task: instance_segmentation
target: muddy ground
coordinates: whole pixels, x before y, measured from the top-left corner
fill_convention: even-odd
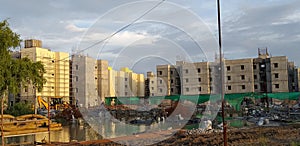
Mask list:
[[[291,125],[276,127],[255,127],[244,129],[228,129],[228,145],[233,146],[237,146],[244,145],[242,146],[265,145],[270,145],[274,146],[281,145],[289,145],[294,146],[300,145],[300,124],[295,124]],[[223,137],[222,133],[199,134],[187,135],[183,131],[178,132],[170,138],[153,145],[162,146],[187,145],[192,145],[190,146],[199,145],[223,145]],[[52,145],[74,145],[95,146],[109,145],[113,146],[121,144],[114,143],[107,140],[99,140],[97,141],[78,142],[68,143],[52,143]],[[144,142],[148,140],[142,138],[145,137],[150,138],[150,136],[144,135],[145,136],[140,135],[140,139],[136,139],[130,140],[127,142],[133,145],[145,145]]]
[[[257,145],[274,145],[272,146],[281,145],[300,145],[300,125],[292,125],[294,126],[272,127],[258,127],[246,129],[233,129],[229,130],[228,135],[228,145],[232,146],[233,145],[250,145],[248,146]],[[180,134],[158,144],[157,145],[223,145],[223,137],[222,133],[212,133],[210,134],[204,134],[185,136],[184,135],[180,136]]]

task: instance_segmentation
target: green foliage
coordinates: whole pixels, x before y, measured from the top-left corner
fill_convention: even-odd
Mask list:
[[[0,22],[0,52],[4,52],[3,51],[7,52],[9,50],[7,49],[12,49],[17,47],[20,46],[20,42],[21,42],[20,36],[16,33],[15,33],[9,28],[9,24],[8,24],[7,20],[3,20],[5,21]]]
[[[291,144],[289,145],[294,146],[300,146],[300,142],[291,142]]]
[[[2,21],[4,22],[0,22],[0,96],[8,95],[8,91],[10,93],[17,94],[20,90],[21,84],[24,87],[29,84],[31,84],[41,90],[46,81],[43,75],[45,71],[43,64],[40,62],[32,62],[29,58],[15,59],[12,58],[10,53],[13,48],[20,46],[21,41],[20,36],[12,31],[9,27],[7,20]]]
[[[5,111],[4,112],[5,114],[9,114],[15,116],[17,116],[29,114],[34,114],[34,111],[30,104],[26,103],[18,102],[20,103],[16,103],[16,104]]]

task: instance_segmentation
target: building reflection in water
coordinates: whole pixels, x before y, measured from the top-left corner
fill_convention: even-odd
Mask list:
[[[68,126],[64,126],[61,131],[51,131],[50,135],[51,141],[52,142],[63,142],[80,141],[99,140],[105,138],[105,139],[118,137],[132,135],[136,133],[144,132],[155,129],[156,130],[164,130],[171,126],[169,125],[162,126],[159,124],[164,124],[162,123],[157,123],[150,125],[152,126],[138,125],[140,126],[134,125],[126,126],[124,125],[125,123],[121,121],[113,122],[109,119],[103,119],[101,120],[97,120],[98,123],[90,124],[93,126],[91,127],[86,124],[82,125],[76,124],[77,123]],[[14,137],[10,137],[6,138],[6,144],[15,144],[30,143],[34,143],[34,141],[41,142],[44,138],[47,142],[48,138],[48,132],[43,132],[45,133],[39,133],[31,135],[26,135]]]
[[[52,142],[70,142],[73,140],[80,141],[84,141],[102,139],[102,138],[103,137],[96,132],[90,127],[88,126],[84,126],[76,124],[73,124],[69,126],[65,126],[59,131],[51,131],[50,136]],[[48,140],[48,132],[42,132],[44,133],[40,133],[29,135],[25,135],[12,137],[8,137],[4,140],[7,141],[4,143],[9,144],[15,144],[30,143],[34,143],[34,141],[41,142],[43,139]]]

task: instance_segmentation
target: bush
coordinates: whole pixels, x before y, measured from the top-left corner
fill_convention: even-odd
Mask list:
[[[30,104],[26,103],[18,102],[20,103],[17,103],[13,106],[4,111],[5,114],[9,114],[15,116],[17,116],[29,114],[34,114],[34,108],[33,110]]]

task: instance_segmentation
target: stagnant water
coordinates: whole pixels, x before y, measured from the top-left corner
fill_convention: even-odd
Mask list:
[[[150,127],[148,127],[144,125],[134,126],[134,128],[127,128],[121,125],[117,124],[113,122],[107,121],[108,123],[101,127],[96,127],[92,128],[87,124],[82,124],[74,123],[67,126],[62,126],[62,130],[56,131],[51,131],[50,134],[50,138],[51,142],[61,142],[82,141],[97,140],[105,138],[105,139],[110,138],[125,136],[129,133],[135,133],[144,132]],[[47,132],[42,132],[44,133],[39,133],[17,136],[9,137],[5,137],[5,144],[19,144],[17,145],[31,143],[32,145],[35,141],[37,142],[41,142],[44,138],[47,142],[48,140],[49,133]],[[151,127],[155,127],[158,123],[154,123]]]

